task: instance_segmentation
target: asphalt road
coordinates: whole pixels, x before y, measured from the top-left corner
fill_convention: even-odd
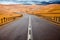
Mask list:
[[[2,26],[4,26],[4,28],[0,30],[0,40],[27,40],[28,27],[28,23],[29,19],[28,16],[24,16],[23,18],[18,19],[13,22],[11,22]]]
[[[39,18],[35,16],[31,16],[31,20],[32,32],[33,36],[32,34],[33,37],[33,40],[60,40],[60,27],[54,24],[53,24],[46,20],[45,19]],[[27,38],[28,30],[27,30],[29,22],[29,19],[28,15],[24,16],[23,18],[15,20],[15,21],[4,25],[3,24],[4,28],[0,30],[0,40],[27,40]]]
[[[32,30],[33,34],[32,32],[33,36],[33,40],[60,40],[60,26],[55,25],[54,23],[50,23],[50,22],[44,19],[40,18],[40,19],[37,17],[32,17]]]

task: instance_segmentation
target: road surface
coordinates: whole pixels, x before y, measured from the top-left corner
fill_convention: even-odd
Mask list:
[[[28,16],[24,16],[23,18],[18,19],[13,22],[11,22],[5,25],[4,26],[3,24],[4,28],[0,30],[0,40],[27,40],[27,36],[28,30],[27,31],[29,19]]]
[[[35,16],[31,16],[31,20],[32,32],[33,40],[60,40],[60,27],[54,24],[53,24],[46,20],[41,18],[39,18]],[[28,33],[28,29],[29,19],[28,15],[25,16],[21,19],[17,19],[16,21],[9,23],[5,25],[4,26],[3,24],[4,28],[0,30],[0,40],[27,40],[28,36],[27,38]]]
[[[54,24],[53,24],[46,20],[41,18],[40,19],[36,17],[32,17],[32,26],[33,36],[33,40],[60,40],[60,26],[58,26]]]

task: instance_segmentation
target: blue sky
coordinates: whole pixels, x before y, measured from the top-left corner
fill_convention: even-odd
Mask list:
[[[51,0],[0,0],[0,4],[20,4],[20,2],[18,1],[41,1],[39,2],[44,1],[48,1],[46,2],[51,1],[53,1]],[[60,1],[60,0],[53,0],[54,1]],[[31,4],[35,4],[32,2],[31,2]]]
[[[0,0],[1,1],[45,1],[43,0]],[[44,0],[47,1],[49,0]]]
[[[19,1],[50,1],[48,0],[0,0],[0,4],[22,4],[20,3],[19,2]],[[31,4],[35,4],[32,2],[31,2]]]

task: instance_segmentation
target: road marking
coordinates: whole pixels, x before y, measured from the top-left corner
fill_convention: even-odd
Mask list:
[[[29,16],[29,20],[28,31],[28,36],[27,40],[33,40],[32,31],[31,19],[31,16]]]

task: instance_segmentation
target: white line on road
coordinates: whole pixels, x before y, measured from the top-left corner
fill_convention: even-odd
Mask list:
[[[31,19],[31,16],[29,16],[29,20],[28,31],[28,36],[27,40],[33,40],[32,31]]]

